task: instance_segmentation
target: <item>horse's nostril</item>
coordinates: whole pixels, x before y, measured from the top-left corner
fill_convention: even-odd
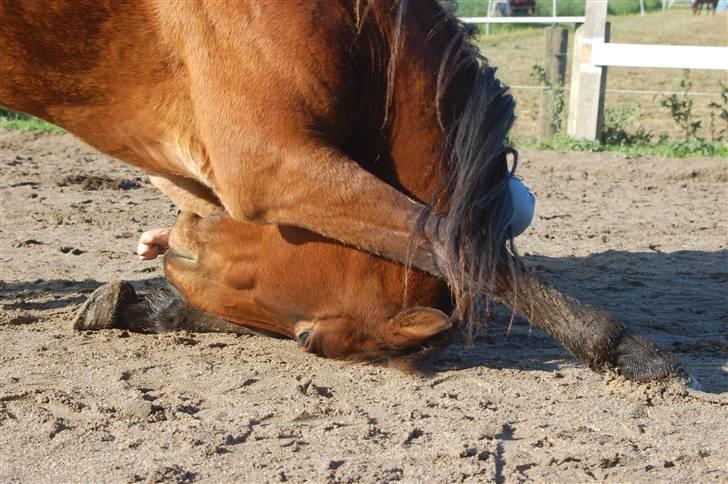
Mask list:
[[[306,346],[307,343],[311,333],[309,330],[304,330],[306,331],[303,331],[297,335],[297,340],[300,346]]]

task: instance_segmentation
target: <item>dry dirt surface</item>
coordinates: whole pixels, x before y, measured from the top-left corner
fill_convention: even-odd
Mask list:
[[[140,230],[171,224],[177,211],[136,171],[99,154],[66,135],[34,135],[2,131],[0,142],[2,178],[0,317],[0,481],[294,482],[613,481],[728,482],[728,408],[720,403],[728,391],[728,234],[725,215],[728,161],[713,158],[670,159],[593,154],[523,153],[520,173],[538,196],[538,217],[518,242],[526,260],[562,290],[608,311],[635,330],[675,353],[685,368],[698,377],[713,402],[695,398],[676,385],[631,383],[614,376],[595,374],[576,363],[561,347],[518,319],[508,331],[508,313],[502,309],[470,350],[457,343],[438,359],[428,374],[408,375],[392,369],[328,361],[304,354],[293,341],[254,336],[183,334],[144,335],[120,331],[76,332],[70,328],[74,312],[96,286],[122,277],[142,288],[161,279],[160,262],[140,263],[132,253]]]

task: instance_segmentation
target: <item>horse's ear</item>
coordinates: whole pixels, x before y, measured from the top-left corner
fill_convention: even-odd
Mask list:
[[[447,332],[452,329],[453,325],[452,320],[442,312],[436,309],[420,307],[413,307],[399,313],[391,322],[391,330],[387,332],[386,338],[391,345],[407,347],[424,344],[432,338]]]

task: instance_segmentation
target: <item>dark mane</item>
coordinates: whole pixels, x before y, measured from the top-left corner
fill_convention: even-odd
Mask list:
[[[438,113],[441,118],[447,114],[447,98],[453,95],[449,90],[463,88],[455,83],[455,79],[467,70],[473,71],[469,89],[454,107],[450,123],[442,123],[447,145],[445,157],[441,162],[450,164],[446,176],[433,201],[446,200],[449,208],[443,232],[446,252],[448,257],[447,276],[457,304],[458,316],[467,319],[468,337],[472,340],[475,324],[483,321],[489,300],[496,296],[496,273],[501,265],[514,263],[513,257],[507,255],[507,245],[511,248],[512,255],[516,255],[509,228],[512,220],[513,209],[508,183],[517,166],[517,152],[507,145],[507,136],[515,121],[515,102],[508,90],[496,77],[496,69],[490,66],[471,41],[470,33],[461,22],[445,11],[447,21],[457,25],[457,32],[446,55],[442,60],[437,89]],[[508,168],[508,154],[512,155],[512,169]],[[420,223],[426,223],[426,215]]]
[[[418,14],[417,9],[429,3],[426,8],[437,11],[438,20],[429,37],[443,32],[450,37],[446,50],[440,61],[435,99],[439,124],[444,134],[440,171],[444,178],[430,201],[430,206],[448,215],[436,229],[446,254],[445,277],[456,302],[456,317],[466,320],[468,336],[471,340],[478,324],[485,319],[489,301],[495,297],[497,270],[509,269],[514,274],[513,266],[518,260],[509,230],[513,212],[508,182],[517,165],[517,152],[507,144],[507,136],[515,120],[515,103],[507,88],[495,77],[496,69],[491,67],[472,42],[470,29],[434,0],[396,0],[391,7],[395,21],[394,32],[390,34],[389,61],[387,67],[387,95],[385,111],[389,110],[392,100],[400,43],[406,34],[402,30],[408,16]],[[417,231],[431,230],[433,218],[430,212],[424,212],[417,222]],[[509,154],[512,158],[512,168],[507,167]]]

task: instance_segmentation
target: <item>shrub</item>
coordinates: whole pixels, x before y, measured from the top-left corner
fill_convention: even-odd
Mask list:
[[[685,77],[679,81],[679,86],[682,92],[678,94],[673,94],[669,96],[663,96],[660,105],[668,110],[672,118],[679,128],[683,131],[686,141],[691,139],[697,137],[697,132],[703,123],[699,120],[695,120],[693,114],[693,100],[690,96],[690,91],[692,88],[692,83],[688,76],[688,71],[686,71]]]
[[[715,144],[703,139],[694,137],[684,141],[677,141],[669,144],[669,148],[673,155],[674,156],[681,157],[693,155],[714,156],[717,149]]]
[[[722,141],[728,136],[728,83],[724,83],[720,80],[720,92],[721,102],[712,101],[708,106],[710,111],[710,118],[709,125],[711,140],[715,142]]]
[[[604,126],[601,135],[601,141],[606,144],[623,146],[632,145],[646,145],[650,143],[652,139],[652,134],[639,126],[635,132],[628,132],[628,126],[633,120],[643,118],[638,112],[636,106],[629,104],[619,106],[606,110],[604,118]]]
[[[45,132],[49,133],[54,132],[63,132],[62,128],[59,127],[23,113],[16,112],[0,107],[0,128],[4,129],[25,131],[32,132]]]
[[[563,83],[559,82],[552,83],[548,80],[544,66],[537,64],[533,64],[530,77],[536,80],[543,87],[552,91],[554,102],[552,117],[549,121],[552,126],[555,127],[556,132],[560,132],[563,122],[563,116],[565,105],[565,89]]]

